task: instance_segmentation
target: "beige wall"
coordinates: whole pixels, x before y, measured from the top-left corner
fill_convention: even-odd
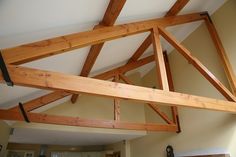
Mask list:
[[[180,114],[180,120],[182,129],[182,133],[178,134],[172,133],[151,133],[147,136],[131,141],[131,157],[147,157],[166,156],[165,151],[166,145],[171,144],[174,148],[177,155],[192,154],[197,154],[211,152],[230,152],[232,157],[236,156],[236,116],[225,113],[185,108],[180,108],[179,112]],[[220,99],[224,99],[204,77],[197,71],[180,55],[175,51],[169,55],[174,84],[177,92],[187,93]],[[202,25],[185,40],[183,44],[212,71],[217,78],[228,87],[228,83],[216,51],[205,25]],[[236,71],[236,25],[236,1],[234,0],[230,0],[213,15],[213,19],[227,52],[234,69]],[[149,86],[151,87],[155,85],[155,70],[153,70],[142,79],[145,86]],[[149,121],[160,121],[150,109],[146,108],[146,119]]]
[[[4,157],[6,153],[6,150],[8,142],[10,132],[10,128],[5,122],[0,120],[0,145],[4,146],[3,147],[1,152],[0,153],[0,157]]]

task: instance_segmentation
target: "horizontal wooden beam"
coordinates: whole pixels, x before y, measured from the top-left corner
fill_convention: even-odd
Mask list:
[[[168,125],[158,124],[148,123],[146,124],[136,123],[120,122],[112,120],[94,120],[84,119],[77,117],[70,117],[64,116],[52,115],[36,113],[27,113],[28,118],[30,122],[39,123],[49,124],[64,125],[70,126],[91,127],[99,128],[118,129],[138,130],[145,131],[165,131],[174,132],[178,129],[176,125]],[[0,111],[0,119],[5,120],[24,121],[24,119],[20,112],[15,111],[1,110]]]
[[[202,20],[203,18],[201,13],[192,13],[194,14],[181,15],[172,17],[168,17],[138,22],[114,26],[106,27],[84,32],[72,34],[54,38],[49,39],[33,43],[23,45],[12,48],[3,49],[2,52],[3,57],[6,63],[11,64],[20,64],[28,62],[42,58],[66,52],[74,49],[96,44],[115,39],[135,34],[144,32],[149,31],[154,27],[160,26],[165,27],[186,23]]]
[[[94,78],[98,79],[105,80],[109,79],[115,76],[116,74],[121,73],[127,72],[134,69],[154,61],[154,55],[153,55],[146,57],[135,62],[118,67],[108,71],[104,72],[93,77]],[[60,91],[57,91],[50,93],[40,97],[24,103],[24,108],[25,106],[26,111],[31,111],[35,109],[39,108],[53,102],[63,98],[67,96],[71,95],[71,93]],[[18,110],[17,104],[16,107],[10,108],[10,110]]]
[[[149,103],[161,103],[164,105],[173,106],[173,105],[185,107],[189,107],[221,111],[236,113],[236,103],[234,102],[219,100],[208,98],[179,93],[141,87],[119,83],[111,82],[77,76],[62,74],[60,73],[47,71],[28,68],[12,65],[8,65],[7,67],[12,80],[16,85],[20,85],[30,87],[34,87],[43,89],[56,90],[61,90],[74,93],[85,93],[94,95],[98,95],[108,97],[134,100]],[[0,82],[4,82],[2,74],[0,76]]]
[[[159,28],[159,31],[162,36],[175,48],[176,48],[178,52],[179,52],[195,67],[210,83],[225,97],[229,100],[232,101],[236,102],[236,98],[212,73],[200,62],[197,58],[192,55],[190,51],[189,51],[179,42],[175,39],[173,35],[172,35],[164,29],[163,28]]]

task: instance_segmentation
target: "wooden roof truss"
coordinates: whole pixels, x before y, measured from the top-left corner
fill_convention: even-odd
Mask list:
[[[180,132],[180,125],[177,107],[180,106],[236,113],[236,83],[235,76],[222,44],[208,13],[204,12],[181,15],[177,15],[189,0],[178,0],[168,12],[165,17],[161,18],[113,26],[122,9],[125,4],[126,0],[111,0],[102,21],[90,31],[82,32],[63,36],[2,50],[1,52],[8,72],[13,84],[22,86],[53,90],[54,92],[40,97],[24,103],[23,108],[18,106],[5,110],[0,110],[0,119],[7,120],[25,121],[27,119],[31,122],[62,125],[91,127],[139,130]],[[196,58],[179,42],[166,30],[166,27],[204,20],[216,47],[222,62],[231,87],[231,92]],[[228,101],[207,98],[174,92],[174,88],[173,84],[167,55],[162,49],[160,41],[160,35],[164,38],[206,78]],[[81,93],[110,97],[114,98],[114,120],[97,120],[85,119],[77,117],[70,117],[37,113],[32,113],[31,111],[63,98],[72,94],[71,100],[74,104]],[[149,32],[151,33],[144,41],[125,65],[119,67],[89,78],[87,78],[105,42],[118,38],[140,33]],[[75,76],[20,66],[21,64],[61,53],[65,53],[71,50],[87,46],[92,45],[82,70],[79,76]],[[123,122],[120,121],[120,99],[126,99],[144,102],[156,112],[167,124],[162,124],[144,123],[146,124]],[[125,75],[125,73],[151,62],[155,62],[158,79],[161,89],[153,89],[135,86]],[[172,118],[162,112],[157,104],[171,106],[172,114]],[[139,59],[144,52],[152,43],[154,50],[154,54],[145,58]],[[2,70],[0,77],[0,83],[6,83],[4,79]],[[103,80],[113,79],[113,82]]]

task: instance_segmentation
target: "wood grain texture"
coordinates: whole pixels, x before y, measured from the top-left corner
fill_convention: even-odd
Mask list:
[[[116,121],[120,121],[121,110],[120,109],[120,99],[116,98],[114,98],[114,120]],[[120,77],[119,77],[118,73],[117,75],[115,75],[113,82],[119,82]]]
[[[173,78],[172,80],[172,75],[169,62],[167,51],[164,51],[163,53],[165,64],[167,75],[168,82],[170,91],[174,91],[173,92],[175,91],[174,87]],[[173,119],[174,124],[176,124],[178,128],[177,134],[178,133],[182,132],[181,131],[181,129],[178,111],[178,107],[176,106],[171,106],[172,117]]]
[[[61,90],[73,93],[85,93],[94,95],[98,95],[108,97],[134,100],[149,103],[161,103],[164,105],[172,106],[174,105],[178,106],[198,108],[205,109],[221,111],[236,113],[236,103],[234,102],[219,100],[208,98],[179,93],[166,91],[155,89],[124,84],[105,81],[89,78],[64,74],[42,70],[40,70],[29,68],[12,65],[8,65],[7,67],[12,80],[17,85],[53,90]],[[4,82],[3,77],[0,73],[0,82]]]
[[[99,25],[94,27],[94,29],[99,28],[100,28],[103,26],[112,26],[115,22],[119,15],[122,9],[125,4],[126,0],[110,0],[110,2],[108,6],[102,21],[101,21]],[[81,72],[80,75],[81,76],[87,77],[92,69],[93,65],[94,65],[97,58],[101,51],[104,44],[105,43],[99,43],[101,44],[92,45],[89,51],[89,53],[86,59]],[[71,102],[74,103],[75,103],[78,97],[78,94],[73,94],[71,98]]]
[[[100,25],[108,26],[110,26],[114,25],[117,19],[120,14],[120,13],[126,2],[126,0],[110,0],[110,2],[104,15],[103,18],[102,23],[101,21]]]
[[[70,117],[64,116],[52,115],[37,113],[27,113],[30,122],[39,123],[50,124],[63,125],[70,126],[91,127],[98,128],[119,129],[135,130],[148,131],[160,131],[175,132],[176,130],[176,125],[169,125],[157,124],[149,123],[145,124],[141,123],[135,123],[121,122],[110,120],[97,120],[85,119],[77,117]],[[16,111],[0,110],[0,111],[0,119],[5,120],[25,121],[23,120],[21,113]]]
[[[163,51],[161,45],[160,36],[158,28],[153,28],[152,35],[153,47],[155,59],[156,67],[157,81],[158,83],[159,81],[160,89],[161,89],[169,91],[169,86],[167,76],[166,70],[165,63],[163,55]]]
[[[150,31],[154,27],[160,26],[164,27],[187,23],[195,21],[202,20],[203,18],[200,13],[195,13],[191,14],[183,15],[172,17],[168,17],[150,20],[125,24],[114,26],[99,28],[94,30],[83,32],[72,34],[54,38],[49,39],[33,43],[23,45],[11,48],[3,49],[2,54],[4,59],[7,64],[21,64],[50,56],[58,54],[67,52],[71,50],[87,46],[101,43],[115,39],[139,33]]]
[[[150,63],[150,62],[154,61],[154,55],[151,55],[138,61],[118,67],[102,73],[92,77],[94,78],[103,80],[107,80],[111,78],[120,73],[127,72],[134,69],[146,64]],[[51,93],[24,103],[25,110],[26,109],[33,110],[40,107],[44,106],[50,103],[63,98],[67,96],[71,95],[71,93],[58,91],[56,91]],[[18,110],[18,107],[14,107],[9,110]]]
[[[222,95],[230,101],[236,101],[236,97],[218,80],[201,62],[195,57],[193,56],[189,50],[188,50],[175,39],[173,35],[172,35],[164,29],[163,28],[159,28],[159,31],[162,36],[180,53],[205,77]]]

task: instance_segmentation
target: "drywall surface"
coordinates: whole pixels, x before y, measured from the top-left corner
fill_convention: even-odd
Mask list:
[[[10,132],[10,128],[4,121],[0,121],[0,145],[2,145],[2,151],[0,152],[0,156],[3,157],[6,155],[6,151],[9,137]]]
[[[155,157],[157,156],[162,157],[166,156],[165,147],[170,144],[174,147],[176,156],[209,154],[210,153],[230,153],[232,157],[236,156],[236,116],[227,113],[199,110],[188,108],[179,108],[180,119],[182,131],[180,134],[170,133],[148,133],[148,135],[131,141],[131,157]],[[224,99],[220,93],[190,64],[177,52],[173,51],[169,56],[170,64],[176,91],[180,92],[209,97],[220,99]],[[227,87],[229,87],[224,71],[216,50],[205,25],[203,24],[184,41],[183,45],[187,47],[212,73]],[[215,24],[231,62],[235,72],[236,72],[236,46],[235,42],[236,38],[236,21],[234,20],[236,16],[236,0],[229,0],[213,15],[212,19]],[[143,79],[144,85],[151,87],[156,86],[155,70],[153,68]],[[150,109],[146,107],[146,117],[147,121],[159,121]]]

